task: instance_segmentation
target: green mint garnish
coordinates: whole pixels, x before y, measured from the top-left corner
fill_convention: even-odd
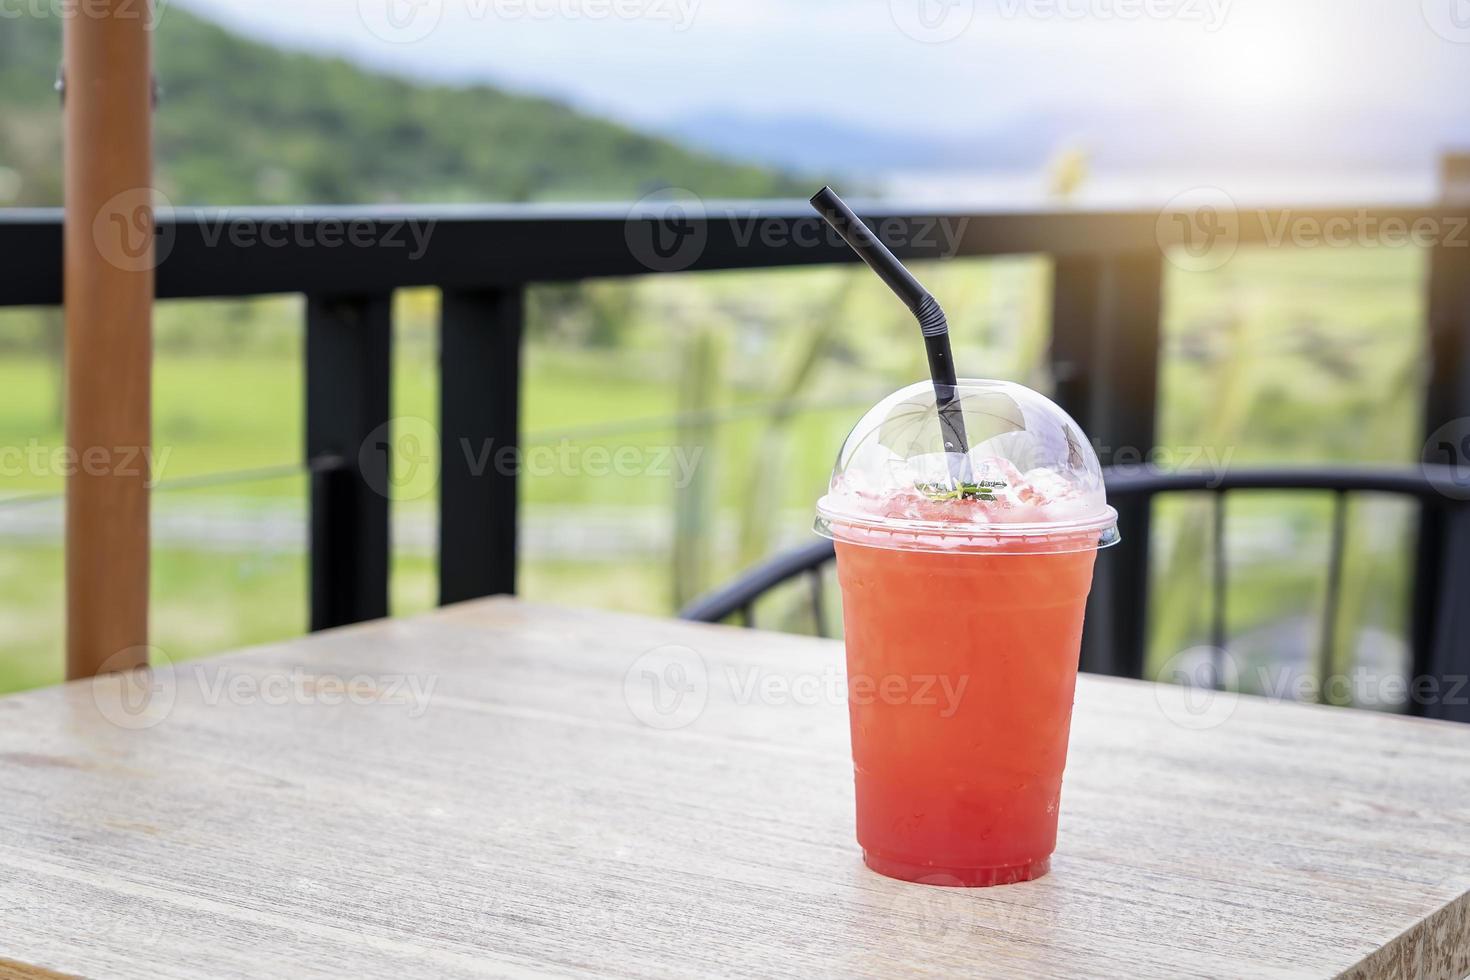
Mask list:
[[[939,483],[918,483],[915,488],[932,500],[940,501],[949,500],[976,500],[988,502],[996,502],[995,490],[1004,488],[1008,485],[1002,481],[980,481],[962,483],[956,486]]]

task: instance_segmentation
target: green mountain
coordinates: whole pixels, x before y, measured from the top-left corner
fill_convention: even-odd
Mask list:
[[[462,88],[424,84],[370,72],[341,59],[286,52],[233,35],[174,6],[166,7],[153,41],[163,97],[155,121],[158,185],[175,205],[569,200],[628,199],[671,185],[714,197],[790,196],[802,190],[791,179],[763,168],[732,163],[587,115],[551,100],[513,94],[485,86]],[[53,85],[60,56],[61,21],[57,16],[0,18],[0,206],[60,204],[60,114]]]

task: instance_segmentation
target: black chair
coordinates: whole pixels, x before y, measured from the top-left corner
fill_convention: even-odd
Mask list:
[[[1335,467],[1306,469],[1242,468],[1222,472],[1163,472],[1147,468],[1115,468],[1105,473],[1111,503],[1145,513],[1155,497],[1167,494],[1210,493],[1213,497],[1211,565],[1211,647],[1220,652],[1226,648],[1226,594],[1228,559],[1224,536],[1226,499],[1233,493],[1255,491],[1332,493],[1332,512],[1319,670],[1326,670],[1336,646],[1335,632],[1340,602],[1348,497],[1356,494],[1388,495],[1412,500],[1420,506],[1420,535],[1411,618],[1412,677],[1432,682],[1437,696],[1410,699],[1409,709],[1415,714],[1470,722],[1470,579],[1470,485],[1450,466],[1427,465],[1410,469]],[[825,539],[782,554],[682,610],[681,618],[702,622],[736,621],[748,627],[756,626],[755,608],[766,595],[794,579],[807,578],[813,620],[825,635],[825,571],[835,558],[833,544]],[[1098,665],[1132,664],[1131,670],[1100,670],[1138,677],[1143,673],[1141,656],[1122,657],[1108,646],[1115,643],[1118,599],[1126,599],[1129,622],[1146,622],[1147,589],[1107,588],[1120,577],[1115,555],[1107,550],[1100,556],[1094,599],[1115,606],[1106,610],[1091,608],[1084,642],[1083,669],[1099,670]],[[1216,683],[1224,676],[1217,668]]]
[[[689,604],[679,614],[679,618],[696,622],[717,623],[736,618],[746,627],[755,627],[754,608],[758,600],[785,583],[805,575],[809,581],[811,609],[818,634],[825,635],[825,567],[835,560],[834,544],[829,540],[822,539],[779,555],[745,573],[733,582]]]

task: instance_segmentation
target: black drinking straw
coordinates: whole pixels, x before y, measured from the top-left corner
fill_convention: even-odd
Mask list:
[[[924,338],[936,396],[941,430],[947,453],[968,455],[969,446],[957,393],[957,378],[951,349],[947,319],[940,305],[838,195],[829,187],[824,187],[811,200],[811,204],[827,222],[908,307],[916,316]],[[966,459],[959,468],[951,467],[957,483],[969,482],[969,467]]]

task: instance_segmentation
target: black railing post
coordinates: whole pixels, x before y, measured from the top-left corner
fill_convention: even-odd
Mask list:
[[[388,616],[389,607],[389,533],[391,293],[353,296],[312,296],[308,298],[306,353],[306,451],[309,460],[336,455],[342,461],[339,467],[312,473],[310,536],[311,627],[314,631]]]
[[[1430,644],[1421,662],[1417,649],[1415,680],[1410,687],[1411,694],[1415,691],[1414,682],[1433,683],[1427,698],[1416,697],[1411,702],[1415,712],[1433,718],[1470,722],[1470,604],[1465,600],[1470,593],[1470,506],[1457,506],[1443,511],[1440,518],[1442,563],[1438,570],[1435,619]]]
[[[1426,381],[1423,458],[1428,462],[1454,466],[1463,473],[1470,465],[1464,442],[1470,435],[1470,250],[1461,242],[1440,242],[1429,252],[1427,349],[1429,369]],[[1465,536],[1464,517],[1439,507],[1422,506],[1412,605],[1411,639],[1415,677],[1443,678],[1445,672],[1470,669],[1470,636],[1453,624],[1454,608],[1463,604],[1465,594],[1446,590],[1470,586],[1470,555],[1451,541],[1456,535]],[[1448,161],[1445,180],[1448,195],[1459,186]],[[1429,706],[1413,701],[1415,711],[1437,715],[1442,706]],[[1464,196],[1452,199],[1465,204]]]
[[[441,367],[440,602],[445,604],[516,591],[520,381],[525,288],[516,286],[484,291],[444,291],[441,330]]]
[[[1155,252],[1059,258],[1055,261],[1051,360],[1057,399],[1095,442],[1104,467],[1144,462],[1155,446],[1163,272],[1163,254]],[[1144,497],[1118,503],[1123,543],[1100,554],[1083,643],[1082,668],[1091,672],[1136,677],[1143,672],[1146,643],[1150,501]]]

